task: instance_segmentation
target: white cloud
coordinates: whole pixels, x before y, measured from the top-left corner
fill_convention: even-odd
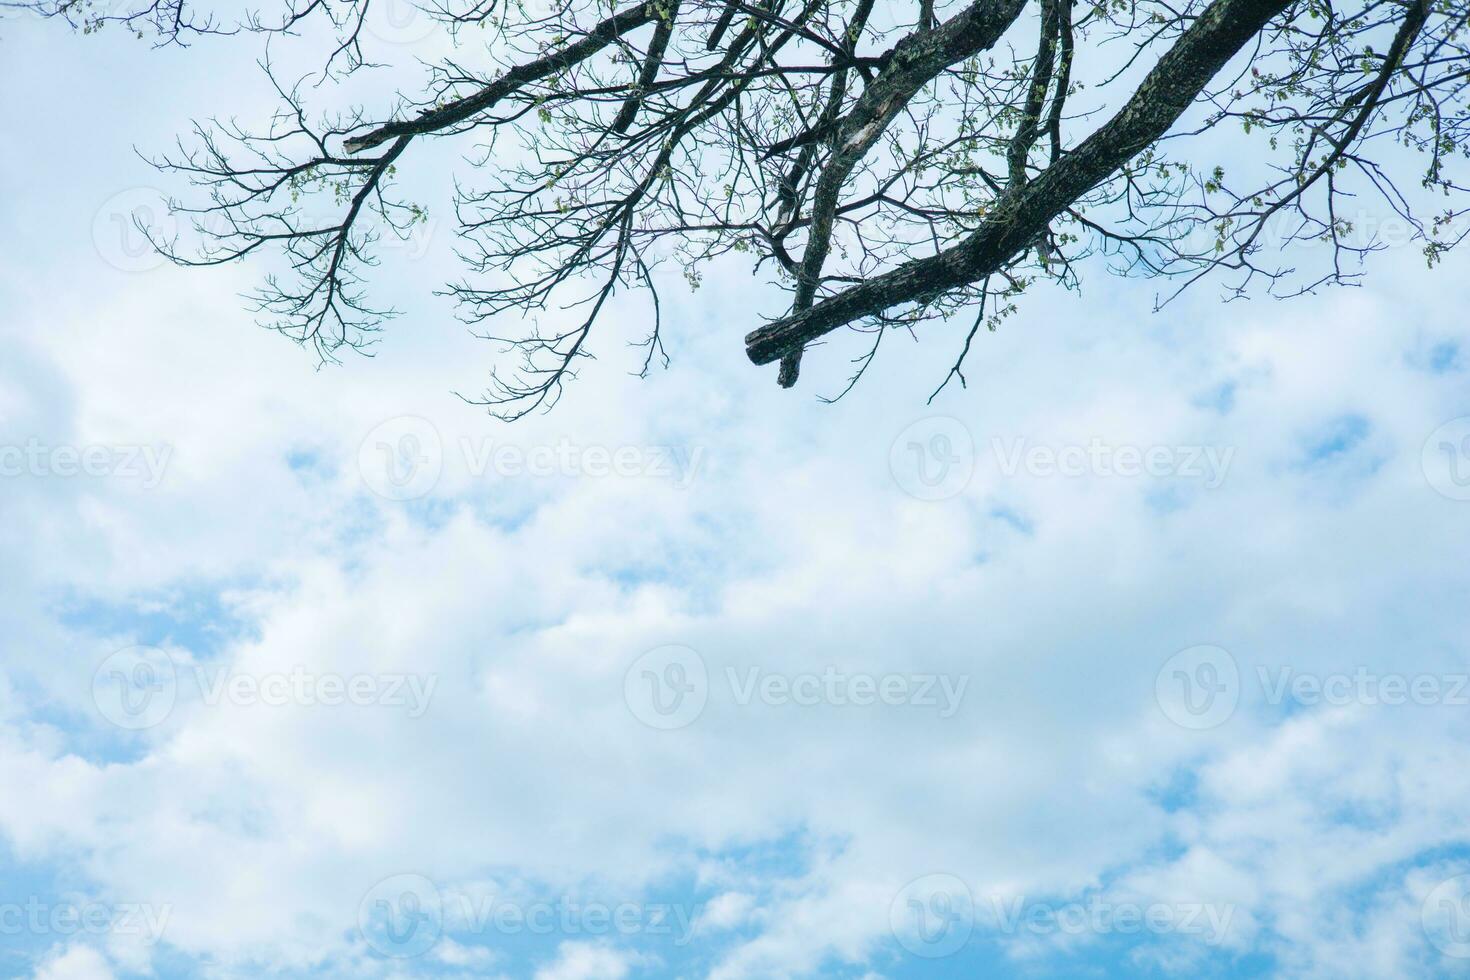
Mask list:
[[[700,918],[701,926],[712,930],[722,930],[736,928],[744,924],[756,907],[756,900],[754,896],[744,893],[731,891],[723,893],[707,903]]]
[[[38,968],[33,980],[113,980],[114,974],[105,958],[96,950],[90,946],[75,944],[49,955]]]
[[[589,887],[635,902],[689,873],[716,897],[703,911],[714,977],[801,975],[834,960],[863,965],[888,938],[891,899],[917,875],[953,873],[975,892],[1051,900],[1098,891],[1116,900],[1231,903],[1228,949],[1275,952],[1293,975],[1408,975],[1428,962],[1416,906],[1447,867],[1415,871],[1416,856],[1465,842],[1467,741],[1450,709],[1305,710],[1288,719],[1261,699],[1256,668],[1464,670],[1466,506],[1435,495],[1419,470],[1423,438],[1467,407],[1460,376],[1429,376],[1404,353],[1465,332],[1457,300],[1440,303],[1408,272],[1376,293],[1223,311],[1208,297],[1140,325],[1147,298],[1102,287],[1082,299],[1042,296],[976,351],[971,388],[923,405],[959,338],[936,325],[920,347],[893,347],[849,401],[820,408],[806,394],[835,390],[848,366],[840,339],[809,355],[802,390],[782,393],[739,352],[754,304],[746,278],[712,277],[685,317],[673,373],[629,380],[613,337],[553,414],[506,429],[447,394],[473,388],[493,352],[422,312],[392,326],[378,359],[315,374],[291,346],[250,326],[233,299],[253,272],[120,278],[97,269],[84,237],[54,244],[57,280],[96,270],[96,290],[10,285],[0,377],[0,437],[172,446],[168,475],[155,491],[111,481],[11,481],[4,486],[0,778],[0,835],[21,859],[63,864],[115,899],[172,905],[166,943],[246,976],[259,966],[363,976],[386,970],[353,934],[363,895],[391,874],[425,874],[448,894],[510,869],[531,901]],[[248,628],[222,637],[215,665],[252,677],[292,672],[436,676],[431,711],[204,704],[187,691],[167,723],[136,739],[107,729],[91,705],[91,668],[137,629],[60,617],[67,593],[126,607],[188,592],[221,593]],[[971,678],[959,713],[736,703],[726,670],[944,674]],[[1099,437],[1117,445],[1230,447],[1232,467],[1217,490],[1186,480],[1003,475],[992,440],[1060,447]],[[686,489],[665,480],[477,476],[461,444],[557,445],[702,448],[708,465]],[[1177,649],[1208,641],[1231,649],[1247,683],[1236,717],[1216,731],[1174,727],[1153,704],[1155,671]],[[356,468],[361,441],[382,421],[407,414],[431,420],[446,450],[437,493],[407,507],[373,496]],[[913,421],[935,413],[962,418],[979,450],[966,492],[932,504],[905,495],[889,473],[891,441]],[[686,730],[646,728],[623,704],[624,673],[642,651],[671,642],[699,651],[713,684],[704,713]],[[1376,471],[1303,469],[1312,435],[1349,413],[1369,420]],[[645,961],[611,945],[566,941],[542,978],[620,977]],[[482,945],[445,936],[434,954],[450,967],[503,967]],[[107,968],[97,951],[78,945],[42,967]],[[1148,953],[1181,969],[1200,955],[1188,942]],[[791,852],[776,866],[745,866],[741,853],[766,846]],[[1063,943],[1012,941],[1019,958]],[[642,329],[636,304],[620,308],[629,335]],[[1342,911],[1359,892],[1374,896],[1361,913]],[[1230,412],[1212,403],[1233,385]]]
[[[560,945],[557,960],[535,971],[535,980],[621,980],[628,975],[632,965],[638,960],[635,955],[598,944],[583,942],[567,942]]]

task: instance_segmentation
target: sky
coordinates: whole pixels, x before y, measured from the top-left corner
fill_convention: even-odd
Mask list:
[[[143,162],[199,117],[259,116],[273,105],[248,38],[160,50],[112,31],[87,37],[23,16],[0,20],[0,79],[11,136],[0,169],[0,976],[51,980],[140,977],[908,978],[913,977],[1450,977],[1470,974],[1470,565],[1470,288],[1459,256],[1430,273],[1415,246],[1390,233],[1363,286],[1287,301],[1222,301],[1209,282],[1155,313],[1155,284],[1090,274],[1079,293],[1038,290],[998,332],[977,337],[967,379],[926,403],[964,338],[959,320],[893,341],[852,395],[830,405],[861,345],[840,337],[809,352],[794,391],[745,360],[742,336],[782,301],[735,262],[664,298],[670,366],[636,378],[648,308],[620,296],[588,362],[555,411],[507,426],[458,396],[481,391],[500,352],[472,336],[434,289],[455,275],[454,238],[429,178],[454,154],[427,150],[406,179],[423,179],[431,217],[417,239],[386,254],[373,290],[404,311],[368,356],[320,369],[305,351],[256,325],[240,295],[259,283],[259,265],[180,270],[146,252],[128,217],[178,190]],[[374,36],[413,53],[424,35],[390,17]]]

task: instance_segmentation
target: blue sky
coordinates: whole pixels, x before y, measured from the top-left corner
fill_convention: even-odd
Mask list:
[[[30,978],[220,977],[849,978],[972,977],[1444,977],[1470,974],[1470,705],[1466,552],[1470,542],[1470,290],[1453,257],[1431,274],[1412,245],[1376,254],[1365,286],[1292,301],[1223,303],[1208,283],[1154,314],[1154,285],[1091,275],[1079,295],[1042,290],[972,352],[970,383],[924,404],[961,341],[959,320],[890,346],[851,397],[826,406],[863,344],[837,337],[808,356],[794,392],[746,362],[740,338],[782,300],[733,261],[665,300],[672,367],[635,379],[648,309],[621,297],[590,362],[555,412],[506,427],[454,395],[480,391],[497,350],[470,336],[433,289],[456,274],[451,227],[433,220],[415,247],[386,255],[374,291],[402,310],[372,357],[318,371],[303,351],[254,325],[238,296],[258,282],[259,266],[183,271],[152,262],[122,218],[173,189],[132,151],[164,149],[192,117],[264,114],[272,105],[249,40],[158,50],[114,33],[82,38],[53,23],[0,20],[0,77],[14,140],[1,158],[0,452],[0,581],[0,976]],[[405,163],[405,177],[442,216],[448,148]]]

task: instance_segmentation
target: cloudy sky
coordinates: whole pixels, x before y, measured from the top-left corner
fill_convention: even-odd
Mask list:
[[[258,266],[191,272],[160,264],[127,223],[174,188],[134,154],[165,149],[193,117],[259,117],[273,105],[251,40],[156,51],[115,31],[82,38],[59,24],[12,16],[0,23],[0,73],[9,135],[0,170],[0,958],[3,977],[630,977],[1425,977],[1470,974],[1470,603],[1470,289],[1459,257],[1433,273],[1390,227],[1364,287],[1297,300],[1224,303],[1209,284],[1155,314],[1153,284],[1091,276],[1080,294],[1038,291],[999,332],[977,338],[968,378],[925,405],[962,339],[958,321],[892,343],[854,394],[829,406],[859,348],[840,338],[809,354],[795,391],[745,361],[741,337],[782,302],[735,263],[664,299],[671,368],[634,378],[649,310],[623,299],[557,410],[507,426],[456,396],[482,390],[498,349],[469,335],[434,288],[454,274],[452,231],[440,206],[414,241],[386,253],[374,294],[405,310],[370,357],[319,370],[304,351],[255,325],[239,296],[259,282]],[[414,53],[413,24],[386,21],[377,38]]]

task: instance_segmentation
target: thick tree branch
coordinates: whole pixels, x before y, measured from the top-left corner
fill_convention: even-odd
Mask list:
[[[660,16],[652,38],[634,90],[625,101],[611,128],[614,133],[625,134],[634,121],[645,94],[657,78],[669,42],[673,35],[679,5],[678,0],[669,0],[665,12]]]
[[[746,336],[747,354],[755,364],[767,364],[839,327],[903,303],[930,298],[942,292],[973,283],[994,272],[1043,232],[1054,217],[1161,137],[1181,117],[1217,72],[1295,0],[1214,0],[1161,59],[1121,110],[1077,148],[1023,187],[1011,190],[976,231],[957,245],[928,258],[912,261],[804,310],[753,331]]]
[[[978,0],[937,29],[910,34],[896,45],[886,66],[843,119],[834,139],[835,152],[823,169],[813,196],[812,215],[806,248],[799,270],[793,309],[798,314],[810,308],[830,247],[832,230],[841,190],[856,164],[872,149],[890,124],[923,86],[951,65],[993,46],[1021,13],[1026,0]],[[786,388],[795,383],[799,367],[799,347],[787,351],[778,381]]]
[[[212,119],[158,164],[203,190],[202,199],[172,205],[193,227],[149,232],[159,249],[184,264],[215,264],[268,253],[283,261],[256,296],[272,327],[333,359],[336,348],[364,349],[392,312],[367,300],[368,273],[386,250],[416,243],[448,214],[468,276],[447,286],[465,319],[520,358],[513,376],[493,376],[484,402],[503,418],[548,405],[610,324],[613,297],[639,293],[649,301],[652,329],[635,328],[649,364],[661,349],[662,291],[697,285],[718,259],[748,264],[758,280],[790,293],[786,316],[748,335],[748,353],[758,363],[780,360],[779,383],[795,383],[806,344],[841,325],[874,334],[853,380],[874,360],[883,336],[985,301],[949,378],[957,378],[973,342],[1017,311],[1019,298],[1036,282],[1075,287],[1093,257],[1117,275],[1174,278],[1180,291],[1215,273],[1234,296],[1259,281],[1276,297],[1359,279],[1363,259],[1378,248],[1414,243],[1432,265],[1470,236],[1470,14],[1459,0],[1034,0],[970,0],[556,0],[552,3],[434,0],[427,11],[450,36],[474,26],[483,39],[428,61],[428,82],[369,117],[336,84],[356,66],[374,63],[367,0],[279,0],[286,19],[251,16],[244,29],[269,33],[325,27],[320,81],[283,87],[265,66],[282,104],[256,131]],[[153,26],[168,43],[204,34],[188,0],[110,0],[96,17],[71,0],[24,0],[30,6],[90,29]],[[396,174],[413,141],[428,136],[458,138],[476,149],[436,190],[429,173],[406,185],[428,200],[405,200]],[[1385,219],[1405,230],[1388,241]]]
[[[622,35],[657,19],[656,0],[646,0],[604,20],[580,39],[545,56],[515,67],[473,95],[422,113],[417,119],[385,124],[362,136],[348,139],[343,144],[348,153],[357,153],[398,137],[420,135],[443,131],[468,120],[530,83],[564,70],[591,57]]]

